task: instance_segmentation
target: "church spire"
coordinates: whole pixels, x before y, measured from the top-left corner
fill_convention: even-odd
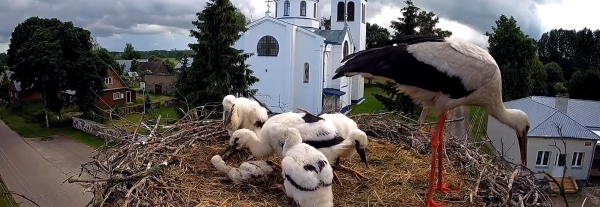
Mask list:
[[[350,26],[347,23],[348,12],[347,7],[347,0],[344,0],[344,26],[346,27]]]
[[[265,16],[270,16],[270,12],[271,14],[270,9],[270,3],[274,1],[270,0],[268,0],[264,2],[268,3],[267,4],[267,11],[265,12]]]

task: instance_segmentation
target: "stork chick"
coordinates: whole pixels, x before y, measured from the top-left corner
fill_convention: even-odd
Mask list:
[[[257,102],[253,100],[243,97],[236,97],[232,95],[228,95],[224,97],[222,102],[224,111],[223,116],[223,125],[231,137],[234,131],[243,128],[253,130],[260,129],[268,118],[267,110],[263,107]]]
[[[323,153],[311,146],[302,142],[302,138],[299,131],[294,128],[288,128],[285,133],[285,141],[283,149],[283,153],[285,156],[282,161],[282,174],[284,178],[284,190],[288,197],[292,198],[300,207],[333,207],[333,195],[331,186],[333,179],[333,170],[330,165],[327,158]]]
[[[212,157],[211,162],[218,171],[222,173],[227,174],[228,178],[224,178],[223,180],[227,179],[232,181],[237,184],[242,183],[248,183],[253,185],[257,185],[263,183],[267,180],[269,175],[273,173],[275,167],[281,169],[281,166],[271,161],[251,161],[242,163],[239,168],[235,168],[227,165],[223,160],[220,155],[216,155]]]

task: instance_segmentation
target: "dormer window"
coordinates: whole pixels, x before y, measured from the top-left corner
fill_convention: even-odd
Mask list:
[[[300,16],[306,16],[306,3],[305,1],[301,1],[300,6]]]

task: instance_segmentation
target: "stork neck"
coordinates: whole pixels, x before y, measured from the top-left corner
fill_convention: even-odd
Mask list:
[[[509,126],[510,127],[514,128],[515,126],[514,120],[512,115],[509,110],[507,110],[502,102],[501,101],[486,108],[486,110],[489,114],[500,122]]]
[[[258,138],[260,137],[253,136],[253,138],[249,140],[248,145],[249,148],[253,156],[254,156],[258,158],[264,157],[272,153],[272,148],[269,142],[265,140],[263,140],[263,137]]]

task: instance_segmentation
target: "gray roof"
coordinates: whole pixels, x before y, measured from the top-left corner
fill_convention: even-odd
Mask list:
[[[131,65],[131,61],[133,60],[115,60],[118,62],[119,66],[123,65],[124,63],[125,67],[124,72],[130,72]],[[148,59],[137,59],[138,62],[148,62]]]
[[[181,68],[183,66],[182,61],[183,63],[183,57],[177,64],[175,67],[177,69]],[[188,60],[187,67],[191,67],[193,60],[193,58],[192,57],[188,57],[187,60]]]
[[[589,128],[578,122],[576,118],[568,114],[566,114],[553,107],[554,103],[550,106],[547,105],[549,100],[545,100],[546,104],[540,102],[541,98],[554,98],[552,97],[543,97],[534,96],[506,102],[505,103],[506,108],[523,110],[529,117],[530,121],[530,129],[527,136],[540,137],[560,137],[556,125],[561,126],[563,137],[568,138],[572,138],[593,139],[600,140],[600,136],[592,132]]]
[[[596,101],[576,99],[568,99],[567,109],[566,114],[570,117],[575,120],[579,123],[587,127],[596,128],[600,128],[600,101]],[[556,97],[532,96],[531,99],[535,101],[550,107],[555,108]]]
[[[343,43],[345,35],[346,35],[346,28],[342,29],[344,30],[322,30],[318,29],[314,31],[314,33],[323,37],[327,39],[324,41],[331,42],[341,44]]]
[[[130,78],[138,77],[138,73],[136,72],[126,72]]]

